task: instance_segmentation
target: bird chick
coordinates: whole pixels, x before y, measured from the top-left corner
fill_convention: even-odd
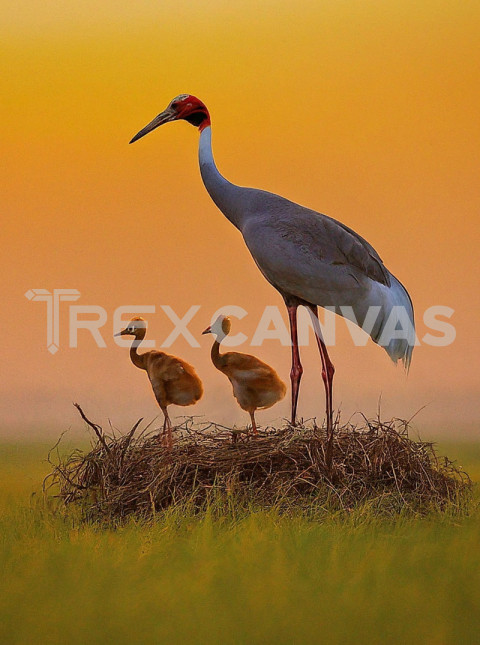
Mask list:
[[[222,315],[217,318],[213,324],[203,331],[203,334],[212,333],[215,337],[211,352],[212,362],[217,369],[226,375],[233,387],[233,394],[241,408],[250,414],[253,433],[257,435],[257,427],[255,419],[255,410],[260,409],[267,409],[285,397],[286,387],[273,368],[254,356],[236,352],[220,353],[220,344],[229,333],[231,329],[231,320],[227,317]]]
[[[203,394],[203,385],[194,368],[182,359],[156,350],[149,351],[139,355],[137,349],[145,337],[147,325],[145,320],[140,317],[134,317],[125,328],[114,336],[134,336],[130,351],[130,358],[135,366],[146,371],[156,399],[164,415],[164,421],[162,439],[169,449],[173,447],[172,427],[167,408],[172,404],[183,406],[190,406],[199,401]]]

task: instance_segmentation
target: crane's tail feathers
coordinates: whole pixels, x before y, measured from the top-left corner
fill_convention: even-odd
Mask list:
[[[408,374],[410,368],[414,344],[410,345],[406,340],[395,339],[397,340],[391,342],[388,346],[384,346],[384,348],[393,362],[397,365],[399,360],[401,361],[406,372]]]
[[[388,305],[384,307],[384,316],[372,337],[374,341],[383,346],[394,363],[401,360],[407,373],[410,367],[414,347],[417,342],[415,331],[414,312],[412,303],[408,293],[401,283],[391,274],[391,285],[388,291]]]
[[[405,354],[402,360],[404,368],[407,374],[409,373],[412,358],[413,350],[413,345],[409,345]]]

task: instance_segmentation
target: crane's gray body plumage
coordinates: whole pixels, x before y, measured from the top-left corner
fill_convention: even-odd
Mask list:
[[[362,327],[366,321],[370,307],[376,307],[377,316],[371,329],[366,329],[374,341],[382,345],[393,361],[402,360],[406,368],[409,367],[415,339],[413,306],[406,289],[388,270],[373,247],[354,231],[334,219],[266,191],[240,187],[228,182],[219,172],[214,162],[211,145],[211,127],[206,127],[200,134],[199,159],[202,179],[215,204],[240,231],[253,258],[263,275],[281,294],[287,303],[312,304],[330,308]],[[390,317],[399,307],[405,314],[400,320],[400,327],[405,333],[382,336],[392,324]],[[395,319],[391,331],[400,329]]]

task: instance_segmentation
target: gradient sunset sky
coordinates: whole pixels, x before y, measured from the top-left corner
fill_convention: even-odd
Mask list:
[[[433,305],[451,306],[457,337],[450,347],[417,346],[408,379],[373,342],[355,348],[343,320],[338,321],[336,346],[329,352],[336,367],[334,402],[346,419],[357,410],[373,416],[381,394],[383,414],[408,418],[425,405],[415,422],[422,432],[455,437],[478,435],[480,380],[479,322],[480,2],[439,0],[215,1],[31,1],[1,2],[3,172],[1,241],[5,283],[2,291],[3,377],[0,383],[1,436],[33,437],[83,427],[70,403],[77,400],[93,419],[127,429],[140,416],[150,419],[159,413],[145,375],[130,364],[127,350],[113,344],[112,313],[120,305],[156,305],[158,312],[149,316],[149,336],[161,342],[173,328],[159,305],[169,305],[182,316],[193,303],[202,306],[189,327],[202,346],[194,349],[181,339],[170,349],[196,366],[207,392],[196,408],[173,410],[231,423],[246,420],[233,399],[229,382],[210,365],[210,337],[200,336],[216,308],[236,304],[249,312],[233,329],[251,336],[265,305],[283,305],[280,297],[258,272],[239,234],[215,207],[202,185],[197,162],[198,133],[187,122],[168,124],[131,147],[128,140],[176,95],[188,91],[204,100],[212,116],[214,152],[220,171],[234,183],[266,189],[336,218],[358,231],[377,249],[388,268],[407,286],[415,305],[419,339],[428,331],[422,320],[424,310]],[[68,302],[61,309],[61,349],[53,356],[46,351],[46,304],[27,300],[24,295],[31,288],[73,288],[82,292],[77,304],[103,306],[110,317],[102,332],[108,347],[99,350],[87,332],[80,333],[78,349],[67,348]],[[324,416],[323,390],[316,348],[312,345],[301,352],[305,369],[299,405],[302,417]],[[239,347],[268,361],[289,383],[290,351],[272,339],[259,348]],[[260,425],[288,415],[289,395],[284,402],[258,416]]]

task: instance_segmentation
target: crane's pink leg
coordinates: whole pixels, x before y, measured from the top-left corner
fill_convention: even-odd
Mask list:
[[[165,444],[166,431],[167,423],[167,413],[166,409],[161,408],[164,414],[164,419],[163,428],[161,436],[161,441],[164,446]]]
[[[173,445],[172,428],[171,421],[168,414],[167,408],[162,408],[164,415],[164,421],[162,437],[162,441],[165,446],[170,450],[172,449]]]
[[[296,424],[296,414],[300,382],[303,372],[303,368],[301,364],[298,345],[297,322],[297,309],[298,305],[288,306],[287,304],[287,309],[289,318],[291,335],[292,349],[292,365],[290,374],[292,393],[291,422],[292,426]]]
[[[318,307],[312,304],[309,308],[314,317],[313,319],[315,335],[321,358],[322,364],[322,378],[324,382],[326,397],[326,415],[328,443],[327,460],[331,464],[331,454],[333,438],[333,378],[335,369],[330,360],[327,349],[321,334],[320,324],[318,318]]]
[[[254,435],[258,435],[258,433],[255,419],[254,415],[254,411],[252,411],[251,410],[250,415],[252,426],[252,430]]]

